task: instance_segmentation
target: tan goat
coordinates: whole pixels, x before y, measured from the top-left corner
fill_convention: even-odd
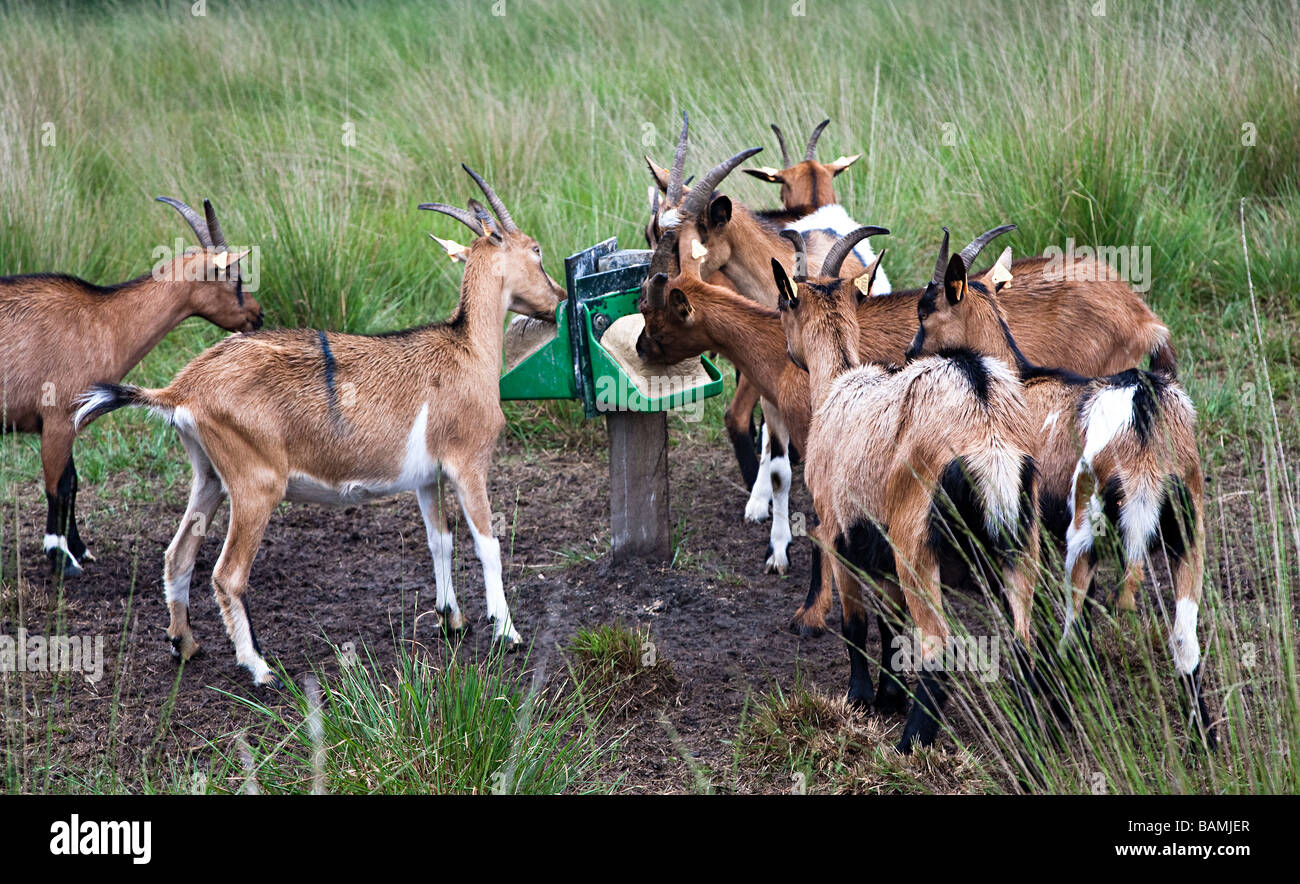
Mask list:
[[[82,563],[95,560],[78,533],[75,510],[78,481],[72,454],[75,431],[73,420],[74,398],[94,382],[119,382],[166,334],[190,316],[200,316],[229,331],[250,331],[262,325],[262,308],[244,289],[239,263],[248,252],[231,253],[209,200],[204,200],[205,219],[187,205],[169,197],[157,198],[179,210],[198,238],[201,247],[158,263],[148,274],[105,288],[62,273],[0,277],[0,429],[40,434],[42,462],[48,509],[44,548],[53,572],[66,578],[82,575]]]
[[[790,277],[775,259],[771,269],[781,292],[779,307],[790,359],[808,369],[813,415],[807,442],[805,476],[817,509],[820,536],[836,546],[830,565],[841,594],[843,629],[851,660],[850,702],[866,705],[875,699],[865,653],[867,622],[861,577],[875,584],[885,603],[881,640],[890,671],[881,673],[880,706],[893,709],[905,702],[894,632],[887,621],[905,604],[921,635],[920,684],[898,748],[903,751],[933,743],[946,696],[944,661],[951,637],[943,606],[943,586],[987,583],[1002,596],[1013,622],[1022,698],[1028,704],[1030,622],[1038,549],[1032,433],[1019,384],[1009,367],[993,358],[957,353],[917,360],[899,370],[862,362],[858,354],[858,302],[866,300],[872,266],[859,277]]]
[[[1072,604],[1067,607],[1064,641],[1074,640],[1082,626],[1081,614],[1099,561],[1094,535],[1103,519],[1118,528],[1126,570],[1118,606],[1133,611],[1135,591],[1141,586],[1143,566],[1151,552],[1162,549],[1168,566],[1177,604],[1169,639],[1175,665],[1209,746],[1215,745],[1215,732],[1203,697],[1197,623],[1204,569],[1203,478],[1195,434],[1195,410],[1187,394],[1168,372],[1132,369],[1105,377],[1084,377],[1065,370],[1042,367],[1025,356],[1004,317],[1001,291],[1012,279],[1009,249],[994,266],[992,287],[984,280],[968,280],[966,263],[954,255],[941,287],[929,287],[917,306],[920,323],[908,357],[964,349],[998,358],[1017,368],[1033,425],[1039,429],[1035,453],[1040,472],[1040,508],[1064,504],[1065,513],[1044,512],[1043,521],[1065,548],[1066,573],[1072,588]]]
[[[457,309],[448,321],[375,336],[295,329],[232,337],[196,357],[165,390],[99,385],[88,392],[76,418],[80,424],[123,405],[145,406],[168,419],[179,433],[195,470],[189,505],[166,555],[165,583],[171,618],[168,633],[175,655],[188,660],[197,650],[188,615],[191,574],[202,535],[224,493],[231,497],[230,527],[211,581],[239,662],[250,670],[259,685],[276,681],[253,635],[245,600],[251,567],[271,513],[280,500],[347,505],[405,491],[416,491],[433,557],[438,609],[448,630],[466,628],[451,585],[452,543],[444,507],[443,480],[450,482],[463,508],[484,574],[488,617],[494,621],[494,638],[511,646],[519,641],[504,594],[499,542],[494,536],[486,483],[495,444],[504,422],[497,391],[506,311],[552,319],[563,290],[544,271],[538,242],[518,229],[493,190],[469,167],[497,217],[471,199],[469,211],[436,202],[419,206],[455,217],[473,231]]]
[[[829,163],[821,163],[815,159],[816,145],[823,131],[831,120],[825,119],[814,129],[806,147],[803,159],[793,163],[781,131],[774,123],[771,127],[777,138],[785,168],[780,170],[769,167],[745,168],[745,173],[764,181],[779,184],[782,205],[788,210],[810,214],[825,206],[838,203],[833,179],[859,159],[861,155],[841,156]]]

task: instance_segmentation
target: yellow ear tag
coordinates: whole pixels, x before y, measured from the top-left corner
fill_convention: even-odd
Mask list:
[[[214,257],[213,262],[218,269],[226,269],[229,258],[229,253],[225,252],[218,252]]]
[[[697,240],[692,240],[691,253],[692,258],[698,260],[704,258],[708,253],[708,249]]]
[[[871,274],[864,272],[855,279],[854,283],[857,289],[864,295],[870,296]]]
[[[780,177],[780,170],[764,166],[758,168],[757,171],[769,177]]]

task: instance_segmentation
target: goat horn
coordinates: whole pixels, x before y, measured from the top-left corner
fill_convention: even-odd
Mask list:
[[[664,304],[664,290],[669,278],[665,272],[657,272],[650,276],[646,283],[646,296],[648,305],[653,309],[660,309]]]
[[[209,199],[205,198],[203,203],[206,225],[213,242],[213,246],[220,251],[229,251],[228,246],[214,209]]]
[[[967,245],[960,253],[961,257],[968,273],[974,261],[985,246],[996,237],[1006,232],[1016,229],[1016,225],[1003,225],[985,232]]]
[[[684,110],[683,115],[683,124],[677,145],[675,149],[673,163],[670,173],[669,182],[666,194],[666,201],[669,206],[676,206],[681,199],[683,188],[684,167],[688,145],[688,132],[689,122],[688,115]]]
[[[781,130],[775,124],[771,124],[771,128],[776,135],[781,152],[783,167],[787,168],[791,166],[790,160],[786,145]]]
[[[186,204],[174,198],[159,195],[155,200],[170,205],[177,210],[186,221],[198,238],[201,246],[208,248],[214,247],[214,242],[205,222],[196,211]]]
[[[673,266],[673,258],[676,254],[678,235],[676,229],[667,229],[661,236],[651,257],[649,272],[651,276],[661,272],[667,274],[676,272]]]
[[[831,119],[827,118],[820,123],[813,131],[811,135],[806,148],[805,161],[813,161],[815,152],[816,145],[824,129],[829,123]]]
[[[949,231],[947,227],[943,227],[943,236],[930,285],[940,286],[943,284],[949,257]]]
[[[862,240],[873,235],[884,235],[889,233],[889,229],[873,226],[863,226],[852,231],[835,242],[828,251],[823,261],[820,275],[824,277],[838,277],[842,263],[855,246]]]
[[[697,215],[706,207],[713,192],[721,181],[735,168],[747,159],[762,150],[762,148],[751,148],[737,154],[713,167],[682,201],[681,208],[682,215]]]
[[[440,212],[454,218],[469,227],[475,235],[480,236],[484,233],[476,217],[470,212],[461,208],[441,203],[424,203],[419,205],[418,209]]]
[[[499,220],[501,226],[505,232],[513,232],[518,230],[510,214],[491,186],[477,173],[462,162],[462,167],[473,179],[483,192],[489,204]]]
[[[790,241],[794,246],[795,251],[794,260],[794,271],[793,275],[796,280],[806,279],[808,274],[806,247],[804,239],[800,232],[791,228],[787,228],[780,231],[780,235]]]

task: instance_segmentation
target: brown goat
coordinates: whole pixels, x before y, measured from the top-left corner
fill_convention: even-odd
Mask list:
[[[1004,318],[997,290],[1012,274],[996,274],[997,286],[967,279],[967,267],[959,256],[952,257],[941,290],[932,286],[918,304],[920,327],[908,352],[909,358],[961,348],[1000,359],[1017,368],[1033,425],[1039,429],[1035,453],[1040,472],[1039,504],[1043,523],[1065,548],[1066,571],[1073,588],[1063,641],[1076,638],[1099,558],[1093,541],[1097,523],[1104,518],[1118,529],[1126,570],[1118,606],[1133,611],[1135,590],[1141,585],[1143,563],[1157,548],[1164,551],[1175,593],[1175,620],[1169,636],[1174,661],[1209,746],[1215,745],[1215,734],[1201,690],[1200,649],[1196,631],[1204,569],[1203,478],[1195,435],[1195,410],[1187,394],[1166,371],[1129,370],[1105,377],[1084,377],[1068,371],[1040,367],[1023,354]]]
[[[405,491],[416,491],[433,556],[438,610],[448,631],[466,628],[451,585],[452,543],[444,506],[443,481],[449,481],[462,505],[484,574],[488,617],[494,621],[494,638],[512,646],[519,641],[504,593],[499,542],[494,535],[486,483],[497,438],[505,422],[497,391],[507,310],[552,320],[563,290],[544,271],[538,242],[518,229],[493,190],[469,167],[497,217],[471,199],[470,211],[438,203],[420,205],[456,218],[473,231],[457,309],[449,321],[375,336],[296,329],[233,337],[205,351],[160,391],[100,384],[89,391],[77,416],[79,424],[123,405],[145,406],[169,419],[180,435],[195,471],[189,505],[167,553],[164,580],[171,616],[168,633],[175,655],[188,660],[197,649],[188,618],[190,580],[202,535],[224,493],[231,497],[231,524],[211,581],[239,662],[250,670],[259,685],[276,681],[253,635],[244,598],[253,561],[272,511],[281,500],[349,505]]]
[[[805,477],[817,508],[819,535],[836,549],[828,561],[841,594],[843,630],[851,661],[849,701],[865,706],[875,699],[865,652],[868,609],[862,594],[864,578],[877,587],[885,606],[879,618],[883,653],[890,662],[882,667],[879,706],[892,710],[905,702],[897,639],[889,619],[905,604],[920,634],[922,672],[914,703],[899,744],[901,752],[933,743],[946,696],[944,661],[951,637],[943,606],[943,586],[984,584],[1000,594],[1013,622],[1022,701],[1030,702],[1025,683],[1032,683],[1030,622],[1038,547],[1032,431],[1018,381],[1006,365],[992,358],[956,353],[916,360],[898,371],[859,359],[858,303],[875,300],[866,295],[874,265],[858,277],[788,275],[780,262],[772,261],[773,278],[781,290],[779,309],[790,359],[809,370],[812,416],[807,440]],[[866,227],[849,235],[842,244],[880,230]]]
[[[262,308],[244,289],[238,263],[248,252],[230,253],[210,202],[204,200],[205,219],[188,206],[169,197],[157,197],[178,210],[198,237],[201,247],[157,264],[147,275],[106,288],[61,273],[0,277],[0,429],[40,434],[42,462],[48,509],[44,548],[53,572],[66,578],[82,575],[82,563],[95,560],[77,531],[75,509],[78,481],[72,454],[75,431],[73,420],[74,398],[94,382],[119,382],[166,334],[190,316],[200,316],[229,331],[250,331],[262,325]]]
[[[834,189],[833,179],[859,159],[861,155],[841,156],[829,163],[822,163],[814,159],[817,141],[830,120],[826,118],[814,129],[806,147],[804,159],[793,163],[781,131],[774,123],[771,127],[777,138],[785,168],[779,170],[768,167],[746,168],[745,173],[764,181],[779,184],[782,205],[788,210],[810,214],[823,207],[839,202]]]
[[[1149,357],[1153,366],[1174,376],[1176,364],[1167,329],[1128,284],[1112,280],[1109,267],[1092,259],[1076,259],[1066,273],[1050,272],[1047,259],[1035,257],[1008,264],[999,262],[972,276],[972,282],[998,291],[997,298],[1011,330],[1026,357],[1037,363],[1058,362],[1064,369],[1086,376],[1110,375],[1137,366],[1144,357]],[[948,233],[945,229],[932,278],[927,287],[864,299],[858,303],[859,352],[863,361],[902,362],[914,336],[918,303],[927,291],[941,289],[949,261]],[[805,635],[817,635],[825,629],[825,617],[832,601],[825,583],[814,583],[804,604],[797,612],[790,627]],[[988,232],[961,249],[960,256],[968,267],[994,237],[1014,228],[1008,225]],[[1015,282],[995,282],[995,277],[1009,273]]]
[[[779,233],[789,226],[804,232],[813,267],[820,267],[822,259],[841,234],[858,226],[840,206],[827,207],[808,219],[786,210],[754,213],[714,191],[731,170],[761,149],[751,148],[714,167],[693,187],[687,190],[683,177],[688,131],[684,123],[671,170],[663,170],[647,159],[665,199],[656,205],[648,231],[660,237],[665,230],[677,230],[682,260],[700,261],[700,277],[718,285],[720,275],[732,288],[759,304],[774,308],[776,292],[771,283],[768,262],[775,256],[788,263],[793,260],[793,248]],[[726,426],[750,494],[745,513],[749,521],[763,521],[775,505],[775,487],[789,467],[789,441],[785,434],[785,421],[770,401],[764,403],[764,441],[761,459],[755,458],[752,436],[752,415],[757,393],[741,373],[736,394],[725,415]],[[846,257],[850,270],[859,270],[875,257],[866,243]],[[778,550],[775,560],[769,557],[768,569],[783,572],[786,565],[782,551]],[[882,274],[876,288],[877,293],[889,290]]]

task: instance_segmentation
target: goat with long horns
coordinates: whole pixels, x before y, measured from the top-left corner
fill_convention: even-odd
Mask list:
[[[53,572],[66,578],[81,576],[84,564],[95,560],[78,531],[75,508],[78,482],[72,451],[75,434],[73,398],[93,382],[119,382],[166,334],[187,318],[198,315],[229,331],[250,331],[262,325],[262,307],[244,287],[239,265],[248,252],[231,253],[211,203],[204,199],[204,216],[174,197],[157,197],[180,212],[198,238],[200,247],[158,263],[151,271],[129,281],[105,287],[66,274],[40,274],[0,277],[0,410],[4,429],[39,434],[48,512],[43,546]]]

